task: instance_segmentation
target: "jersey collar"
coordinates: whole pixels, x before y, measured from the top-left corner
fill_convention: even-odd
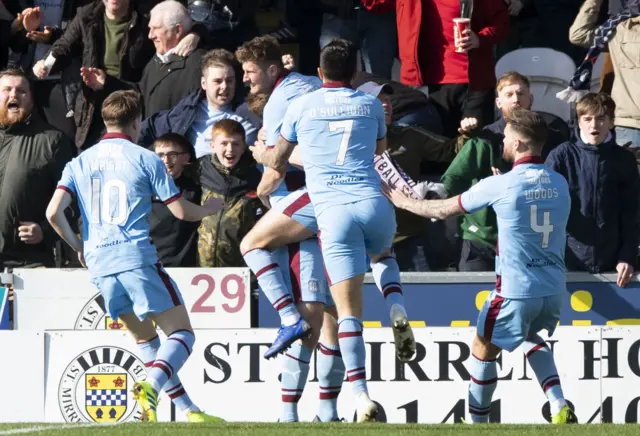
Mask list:
[[[128,135],[121,133],[115,132],[111,132],[113,133],[107,133],[103,136],[101,140],[114,139],[124,139],[129,141],[133,143],[134,142],[132,138]]]
[[[513,167],[514,167],[521,164],[542,164],[544,163],[544,159],[540,156],[526,156],[514,162]]]
[[[348,83],[344,82],[330,81],[332,82],[327,82],[323,83],[322,88],[352,88],[352,86]]]

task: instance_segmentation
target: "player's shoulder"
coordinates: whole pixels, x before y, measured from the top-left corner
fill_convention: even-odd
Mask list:
[[[274,90],[272,93],[272,97],[276,99],[289,101],[298,97],[301,95],[311,92],[320,88],[322,84],[321,80],[319,78],[311,76],[307,76],[294,72],[290,72],[285,78]]]

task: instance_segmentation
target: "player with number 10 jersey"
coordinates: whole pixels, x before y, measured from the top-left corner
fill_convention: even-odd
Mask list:
[[[194,222],[217,212],[220,207],[212,207],[210,202],[203,207],[186,201],[180,194],[159,156],[135,144],[140,132],[142,104],[139,94],[133,91],[116,91],[104,100],[102,111],[107,133],[100,142],[67,164],[57,189],[47,209],[47,217],[56,231],[86,262],[92,281],[101,292],[108,315],[113,319],[122,321],[136,341],[140,357],[144,359],[148,374],[146,379],[135,384],[133,391],[145,420],[156,421],[158,395],[163,388],[176,405],[186,413],[189,422],[212,422],[220,419],[205,414],[196,407],[186,393],[177,374],[193,350],[195,337],[178,287],[158,261],[157,252],[149,237],[150,226],[148,220],[154,196],[160,197],[175,217]],[[63,211],[72,203],[72,196],[77,200],[83,219],[83,239],[79,239],[72,229]],[[167,334],[167,340],[161,343],[153,322]]]

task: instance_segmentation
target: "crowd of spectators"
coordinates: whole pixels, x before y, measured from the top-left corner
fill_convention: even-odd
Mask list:
[[[0,268],[77,266],[77,262],[48,226],[44,212],[67,161],[99,141],[105,130],[99,114],[103,100],[116,89],[138,89],[143,99],[145,116],[139,145],[155,150],[187,200],[197,202],[217,198],[225,204],[221,212],[198,223],[177,222],[161,202],[154,202],[150,234],[166,267],[220,267],[245,266],[239,250],[240,241],[267,209],[256,193],[262,174],[246,148],[261,136],[262,114],[268,95],[248,95],[242,82],[285,68],[316,76],[320,49],[335,37],[347,38],[359,46],[362,68],[353,81],[354,88],[375,82],[387,116],[389,153],[395,162],[417,185],[425,196],[457,196],[482,179],[511,169],[501,156],[505,113],[513,106],[531,108],[535,100],[529,79],[515,69],[497,79],[495,72],[496,59],[518,48],[547,47],[568,54],[578,66],[600,54],[605,58],[600,92],[581,97],[573,123],[545,113],[551,133],[544,154],[548,164],[569,180],[573,202],[568,231],[567,268],[591,273],[618,272],[620,285],[626,285],[636,263],[639,179],[634,150],[640,143],[640,65],[640,0],[321,0],[269,2],[265,0],[0,0],[0,91]],[[493,271],[498,245],[495,213],[490,209],[439,223],[398,211],[394,247],[402,271]],[[256,36],[285,54],[281,65],[256,65],[256,71],[241,71],[235,51]],[[454,18],[470,18],[470,28],[455,38]],[[400,61],[400,74],[392,81],[394,63]]]

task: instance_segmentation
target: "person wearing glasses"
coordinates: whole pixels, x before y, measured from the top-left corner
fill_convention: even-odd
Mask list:
[[[165,204],[158,198],[154,198],[152,202],[152,211],[149,218],[150,226],[150,237],[158,252],[159,261],[166,267],[197,267],[197,249],[198,235],[197,230],[200,222],[192,222],[176,219]],[[163,162],[169,174],[173,179],[183,198],[198,205],[201,201],[202,191],[194,177],[187,170],[193,154],[193,147],[185,137],[176,133],[166,133],[153,142],[153,149],[157,155]]]

